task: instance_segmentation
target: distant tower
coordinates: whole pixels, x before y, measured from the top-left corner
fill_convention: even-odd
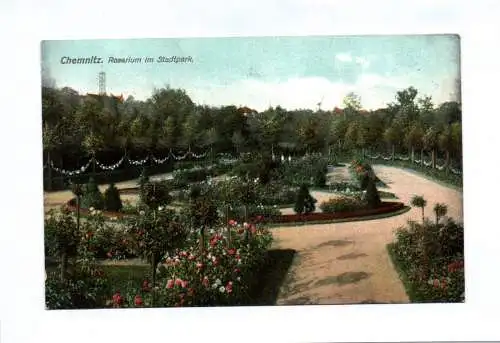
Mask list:
[[[99,94],[100,95],[105,95],[106,93],[106,75],[104,71],[100,71],[102,72],[99,72],[98,80]]]

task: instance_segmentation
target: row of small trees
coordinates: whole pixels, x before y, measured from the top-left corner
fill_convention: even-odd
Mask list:
[[[433,212],[435,216],[435,221],[436,225],[438,225],[441,219],[445,217],[447,215],[448,209],[447,205],[442,203],[436,203],[433,207]],[[420,208],[422,212],[422,221],[424,224],[425,220],[425,208],[427,205],[427,201],[423,196],[419,195],[416,195],[412,197],[411,201],[411,205],[415,207]]]
[[[359,101],[345,101],[345,108],[330,111],[316,110],[286,110],[278,106],[259,113],[250,109],[232,106],[214,107],[196,105],[183,90],[167,88],[158,90],[146,101],[138,101],[130,97],[122,103],[107,97],[83,96],[69,88],[57,89],[43,88],[43,129],[44,151],[54,156],[76,154],[80,156],[113,151],[120,155],[125,151],[133,150],[143,154],[153,151],[173,149],[238,153],[254,151],[294,152],[317,151],[327,152],[332,150],[347,151],[371,148],[382,150],[409,151],[428,150],[435,156],[439,149],[457,160],[461,155],[461,108],[458,102],[448,102],[436,107],[428,97],[417,99],[418,91],[411,87],[396,93],[395,102],[384,108],[368,112],[362,110]]]

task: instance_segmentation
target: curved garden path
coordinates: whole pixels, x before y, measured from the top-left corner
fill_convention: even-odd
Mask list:
[[[387,254],[386,245],[394,240],[394,228],[405,225],[408,219],[421,220],[421,209],[411,209],[410,211],[398,216],[375,220],[314,225],[295,227],[284,227],[272,229],[275,240],[274,247],[280,249],[292,249],[297,251],[288,274],[280,290],[277,301],[278,305],[370,303],[404,303],[408,302],[403,286]],[[423,195],[427,201],[426,214],[431,217],[434,203],[439,202],[448,204],[448,215],[460,221],[462,220],[462,193],[427,179],[420,175],[397,168],[385,166],[374,166],[375,174],[389,186],[388,191],[395,193],[402,202],[408,204],[413,194]],[[322,196],[318,203],[329,196],[315,191],[312,196]]]

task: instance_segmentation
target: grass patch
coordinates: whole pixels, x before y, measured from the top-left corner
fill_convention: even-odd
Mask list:
[[[405,289],[406,293],[409,298],[410,302],[426,302],[423,296],[419,291],[418,287],[413,283],[409,280],[409,276],[406,272],[403,267],[403,262],[398,257],[395,251],[395,243],[391,243],[387,245],[387,250],[394,267],[398,273],[401,280]]]
[[[277,300],[280,289],[285,280],[296,253],[296,251],[291,249],[274,249],[268,251],[266,259],[259,272],[251,291],[252,297],[251,303],[245,305],[255,306],[257,305],[266,306],[275,305]]]

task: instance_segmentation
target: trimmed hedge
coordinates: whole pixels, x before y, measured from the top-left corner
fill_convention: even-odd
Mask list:
[[[382,202],[378,208],[374,209],[361,209],[356,211],[332,213],[325,213],[317,212],[306,214],[293,214],[277,216],[273,218],[268,222],[272,223],[282,223],[305,222],[326,221],[330,220],[343,219],[367,216],[389,213],[399,211],[405,207],[404,203],[396,202]]]

